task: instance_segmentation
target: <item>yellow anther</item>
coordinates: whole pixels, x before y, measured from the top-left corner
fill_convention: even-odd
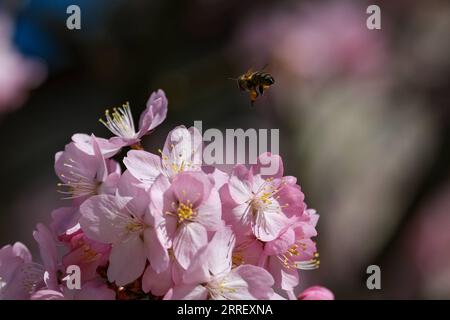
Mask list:
[[[183,222],[185,220],[191,220],[194,214],[193,207],[192,203],[189,202],[189,200],[186,204],[182,203],[180,203],[177,209],[178,220],[179,222]]]
[[[297,251],[298,246],[294,244],[291,248],[288,249],[288,253],[292,256],[298,256],[299,254],[298,249]]]

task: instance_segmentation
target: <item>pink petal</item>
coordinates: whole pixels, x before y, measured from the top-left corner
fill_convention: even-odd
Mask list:
[[[205,166],[202,166],[202,171],[206,173],[211,177],[214,182],[214,187],[218,190],[227,183],[228,183],[229,178],[229,174],[226,173],[218,169],[219,168],[210,167],[207,170]]]
[[[231,272],[227,274],[220,280],[219,280],[226,289],[221,292],[218,296],[212,297],[212,299],[223,300],[255,300],[256,298],[250,291],[249,285],[245,279],[237,272],[237,268]]]
[[[142,187],[137,179],[133,177],[127,169],[121,177],[118,184],[117,189],[117,195],[124,197],[130,197],[131,199],[127,204],[127,208],[136,216],[143,218],[145,212],[149,206],[150,202],[150,196],[148,192]]]
[[[272,276],[265,269],[258,267],[250,265],[243,265],[238,267],[232,271],[242,277],[248,285],[248,291],[254,298],[259,299],[269,299],[273,294],[272,286],[274,285],[274,280]]]
[[[169,256],[167,251],[163,244],[161,243],[155,230],[151,228],[147,228],[144,232],[144,241],[146,249],[148,260],[149,260],[153,270],[159,273],[167,269],[169,265]]]
[[[144,243],[141,239],[138,234],[133,234],[121,242],[114,245],[111,251],[109,268],[107,272],[109,281],[116,282],[117,285],[122,286],[132,282],[143,274],[147,258]]]
[[[295,240],[295,233],[293,229],[292,228],[288,228],[287,230],[282,233],[281,233],[279,237],[271,241],[266,243],[264,249],[265,254],[270,255],[276,255],[281,254],[287,252],[290,247],[294,244]]]
[[[196,254],[193,260],[188,269],[183,272],[181,277],[182,283],[187,284],[192,284],[205,283],[210,282],[211,276],[208,264],[208,255],[209,251],[207,246],[200,248]]]
[[[0,300],[20,300],[29,299],[31,290],[27,289],[33,286],[41,287],[45,285],[43,281],[43,273],[42,266],[32,263],[24,263],[20,257],[16,256],[6,257],[2,254],[0,257],[0,275],[6,283],[0,290]]]
[[[172,268],[170,267],[160,273],[156,273],[149,265],[146,269],[142,278],[142,288],[145,293],[150,292],[156,296],[164,296],[173,285],[172,276]]]
[[[204,173],[198,172],[184,172],[179,174],[173,179],[171,189],[175,196],[180,202],[185,203],[190,202],[196,209],[204,200],[209,194],[211,187],[212,187],[207,177]]]
[[[150,208],[154,214],[159,214],[162,216],[167,211],[171,209],[171,203],[177,200],[169,190],[171,185],[169,179],[163,175],[159,175],[153,184],[150,189],[150,193],[151,201]]]
[[[65,300],[65,298],[63,294],[61,292],[54,290],[43,289],[36,292],[32,295],[30,299],[33,300]]]
[[[284,186],[280,186],[280,190],[277,194],[279,198],[277,200],[283,208],[283,212],[289,217],[296,215],[301,216],[305,210],[306,206],[304,202],[304,195],[301,191],[300,187],[295,184],[292,185],[285,182]]]
[[[179,285],[172,288],[164,298],[166,300],[206,300],[208,293],[207,289],[200,285]]]
[[[266,242],[271,241],[277,238],[280,234],[290,223],[290,222],[282,212],[278,206],[270,206],[263,211],[265,212],[258,212],[252,224],[252,228],[254,233],[256,237],[262,241]]]
[[[209,198],[199,206],[197,210],[197,214],[195,220],[199,223],[203,225],[208,231],[213,231],[217,230],[221,227],[223,223],[221,219],[221,203],[219,194],[215,189],[211,190]]]
[[[224,227],[215,233],[211,241],[208,245],[208,260],[210,272],[214,275],[218,275],[222,273],[227,273],[231,271],[232,262],[231,261],[232,254],[235,243],[236,238],[230,227]]]
[[[143,183],[146,187],[150,187],[151,185],[162,172],[161,162],[161,158],[158,156],[142,150],[130,150],[127,155],[123,160],[124,163],[127,168],[134,177]]]
[[[304,221],[310,222],[309,223],[309,224],[315,227],[316,226],[319,219],[319,214],[316,213],[316,210],[312,209],[306,209],[303,214],[302,219]]]
[[[128,212],[126,208],[127,204],[132,198],[109,195],[98,195],[90,198],[83,203],[80,208],[81,215],[80,222],[81,227],[86,235],[90,238],[99,242],[106,243],[113,243],[119,240],[123,231],[123,215],[127,216]]]
[[[244,202],[234,207],[231,211],[231,221],[239,228],[246,229],[245,227],[249,226],[250,221],[251,223],[251,217],[252,219],[250,212],[251,208],[249,204]]]
[[[183,126],[179,126],[172,130],[168,135],[164,145],[163,152],[164,157],[168,157],[163,162],[163,164],[166,168],[167,172],[171,173],[171,177],[182,171],[200,171],[202,162],[202,147],[203,143],[201,134],[195,127],[187,128]]]
[[[248,184],[247,180],[242,180],[240,179],[236,176],[231,176],[230,180],[228,185],[231,198],[237,203],[240,204],[244,203],[250,199],[252,198],[252,194],[250,185]]]
[[[19,257],[23,260],[24,263],[30,263],[32,262],[32,258],[31,254],[29,250],[24,244],[20,242],[16,242],[12,247],[12,251],[14,255],[14,256]]]
[[[120,173],[114,172],[110,174],[109,174],[101,184],[97,190],[97,194],[115,194],[117,190],[117,186],[119,182],[121,177]],[[112,161],[114,160],[110,160],[110,162]]]
[[[165,120],[167,113],[167,107],[168,103],[167,99],[163,90],[159,89],[157,92],[153,92],[147,101],[146,108],[141,115],[139,122],[139,131],[138,136],[141,137],[159,125]]]
[[[299,273],[297,269],[293,268],[288,269],[284,268],[280,268],[280,281],[281,281],[280,285],[283,290],[288,290],[286,291],[292,290],[299,285]]]
[[[287,291],[292,290],[299,284],[299,279],[298,270],[294,268],[286,269],[283,265],[278,259],[279,258],[274,256],[269,258],[269,262],[268,269],[274,278],[276,287]]]
[[[92,134],[91,136],[93,149],[94,153],[94,157],[95,157],[97,164],[96,174],[95,177],[97,181],[104,181],[108,175],[108,172],[105,159],[102,153],[98,142],[97,141],[96,137]]]
[[[97,159],[92,155],[87,154],[82,151],[76,147],[74,143],[71,143],[67,145],[66,144],[64,152],[58,152],[55,156],[55,163],[54,167],[57,175],[60,180],[66,183],[78,179],[79,174],[80,175],[89,180],[94,180],[96,176],[98,165]],[[77,175],[74,178],[74,172]]]
[[[75,207],[62,207],[52,211],[51,215],[53,220],[51,224],[50,223],[50,228],[55,235],[58,236],[62,235],[69,229],[73,227],[78,223],[80,216],[79,208]]]
[[[260,241],[256,239],[253,235],[241,238],[235,248],[235,253],[239,253],[242,257],[245,264],[258,265],[260,260],[263,255],[263,250],[264,244]]]
[[[207,244],[207,234],[206,230],[202,225],[198,223],[193,222],[191,223],[184,223],[179,226],[176,234],[174,240],[173,245],[174,255],[178,262],[184,269],[188,268],[199,249],[203,247]]]
[[[318,286],[314,286],[308,288],[298,295],[298,299],[301,300],[334,300],[334,294],[328,289],[324,287]]]
[[[86,134],[74,134],[72,137],[72,141],[74,142],[76,147],[80,150],[89,155],[94,155],[94,150],[93,148],[91,136]],[[115,155],[119,151],[121,147],[115,144],[111,143],[106,139],[97,137],[96,139],[102,153],[104,157],[109,158]]]
[[[33,231],[33,237],[37,242],[39,246],[41,258],[42,259],[45,270],[49,272],[51,277],[51,281],[54,286],[56,286],[56,281],[57,259],[57,253],[56,248],[55,241],[52,235],[46,226],[42,224],[37,224],[37,231]]]

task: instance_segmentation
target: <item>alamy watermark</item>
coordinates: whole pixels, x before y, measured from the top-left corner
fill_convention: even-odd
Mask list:
[[[225,129],[225,134],[217,128],[209,128],[203,132],[203,126],[202,121],[194,121],[194,128],[199,132],[205,146],[200,148],[200,152],[202,156],[202,165],[215,165],[254,164],[261,163],[261,175],[272,175],[278,172],[278,162],[274,161],[271,157],[263,158],[257,158],[263,154],[269,152],[274,155],[279,155],[279,129],[258,129],[250,128],[245,130],[240,128],[236,129]],[[200,145],[195,140],[193,145]]]
[[[381,28],[381,10],[379,6],[377,5],[371,5],[367,7],[366,12],[366,13],[371,15],[366,19],[366,25],[369,30],[380,30]]]
[[[370,275],[367,279],[366,281],[366,285],[369,290],[373,290],[375,289],[380,290],[381,288],[381,270],[379,266],[377,265],[371,265],[367,267],[366,272],[366,273]]]
[[[79,266],[77,265],[68,265],[66,269],[66,276],[61,279],[62,281],[66,283],[66,287],[71,290],[80,290],[81,288],[81,270]],[[44,280],[48,280],[50,276],[47,270],[44,274]]]
[[[236,129],[226,129],[222,131],[216,128],[210,128],[203,131],[203,125],[202,121],[194,121],[194,126],[189,129],[183,129],[177,130],[171,134],[171,143],[173,147],[183,145],[178,150],[177,156],[181,157],[183,162],[195,167],[204,166],[231,165],[241,164],[250,165],[259,165],[261,175],[275,175],[279,170],[279,160],[272,155],[279,155],[279,129],[258,129],[250,128],[245,130],[240,128]],[[271,156],[263,156],[270,152]]]
[[[81,28],[81,10],[79,6],[77,5],[71,5],[67,7],[66,12],[66,13],[69,14],[68,18],[66,20],[66,27],[70,30],[80,30]]]

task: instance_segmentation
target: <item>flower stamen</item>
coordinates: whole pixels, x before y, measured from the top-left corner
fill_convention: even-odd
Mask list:
[[[192,220],[194,214],[193,205],[188,199],[186,202],[187,203],[179,203],[177,210],[178,222],[180,223],[186,220]]]
[[[130,107],[128,102],[121,107],[117,108],[113,108],[113,111],[111,115],[108,109],[105,111],[105,115],[106,121],[102,119],[98,120],[106,127],[115,135],[119,137],[126,138],[130,139],[135,137],[136,133],[133,119]]]

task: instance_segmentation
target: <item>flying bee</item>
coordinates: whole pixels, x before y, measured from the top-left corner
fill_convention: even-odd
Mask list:
[[[231,78],[229,79],[237,81],[238,86],[241,91],[245,91],[249,92],[250,96],[251,105],[253,105],[259,95],[263,95],[264,91],[268,89],[272,85],[276,82],[270,73],[263,71],[265,67],[260,71],[253,71],[252,69],[248,70],[245,74],[242,75],[237,78]]]

